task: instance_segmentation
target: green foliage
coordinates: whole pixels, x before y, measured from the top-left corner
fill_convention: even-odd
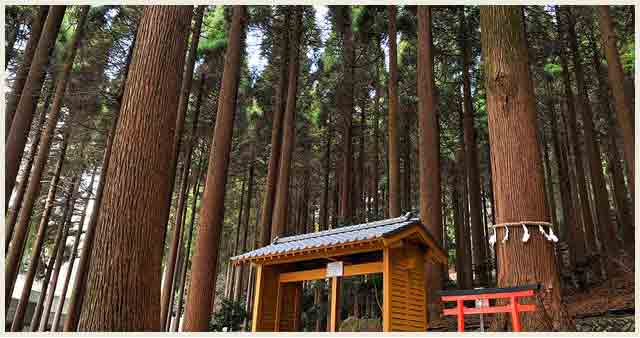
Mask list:
[[[544,71],[550,75],[555,76],[561,73],[562,72],[562,68],[560,65],[553,63],[548,63],[544,65]]]
[[[240,299],[235,302],[231,299],[229,299],[224,297],[220,299],[220,308],[212,315],[212,319],[209,325],[209,330],[211,331],[220,332],[226,329],[228,331],[239,331],[243,322],[247,318],[247,314],[244,308],[244,300]]]
[[[341,332],[382,332],[382,320],[379,318],[361,318],[349,317],[341,322],[339,330]]]
[[[624,72],[630,74],[634,74],[635,64],[635,48],[633,43],[629,43],[624,46],[621,52],[620,57]]]
[[[227,40],[226,23],[224,7],[225,6],[219,5],[212,10],[207,11],[203,17],[202,34],[199,41],[197,52],[198,55],[203,55],[205,51],[213,51],[226,48]]]

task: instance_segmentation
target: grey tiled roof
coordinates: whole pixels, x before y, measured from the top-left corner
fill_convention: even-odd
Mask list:
[[[279,238],[269,245],[231,258],[231,260],[242,260],[256,258],[263,256],[285,253],[307,249],[331,246],[365,240],[383,237],[391,234],[415,223],[420,223],[419,219],[410,213],[404,216],[396,218],[387,219],[374,222],[337,228],[318,232]]]

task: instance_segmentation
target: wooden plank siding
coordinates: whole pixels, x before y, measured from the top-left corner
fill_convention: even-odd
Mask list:
[[[426,296],[424,286],[424,256],[415,245],[406,244],[400,247],[385,249],[384,262],[384,272],[383,281],[384,285],[383,328],[385,332],[410,331],[427,331]]]
[[[276,318],[277,294],[278,290],[278,272],[277,267],[257,265],[256,276],[256,288],[254,302],[254,308],[252,324],[252,332],[258,332],[262,331],[273,332],[276,328],[275,324]]]

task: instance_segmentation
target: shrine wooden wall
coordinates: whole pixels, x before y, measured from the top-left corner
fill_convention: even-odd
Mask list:
[[[385,248],[383,284],[384,282],[383,327],[384,331],[427,331],[426,296],[424,286],[424,256],[416,246],[410,245],[404,245],[397,248]]]

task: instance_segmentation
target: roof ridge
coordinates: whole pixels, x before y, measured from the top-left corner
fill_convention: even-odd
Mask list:
[[[409,212],[403,216],[375,221],[368,223],[364,223],[326,230],[311,233],[289,236],[288,237],[276,238],[271,244],[279,244],[292,242],[301,240],[321,237],[331,235],[339,234],[366,229],[369,229],[407,221],[413,219],[413,214]]]

